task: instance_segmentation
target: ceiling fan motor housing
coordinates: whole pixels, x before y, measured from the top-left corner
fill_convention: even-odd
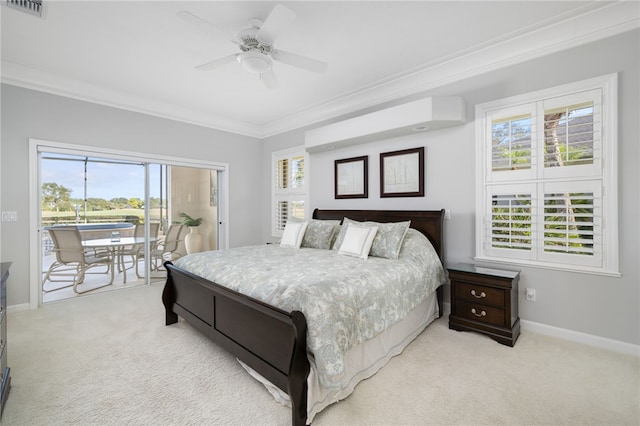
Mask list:
[[[273,46],[270,44],[260,40],[258,33],[262,24],[262,21],[258,19],[252,19],[249,21],[250,27],[239,31],[237,38],[241,41],[240,49],[244,51],[256,50],[264,54],[268,54],[272,52]]]
[[[260,74],[271,69],[273,62],[269,55],[273,49],[272,45],[264,43],[259,39],[258,34],[259,30],[263,23],[260,19],[251,19],[249,22],[250,27],[240,31],[237,38],[243,43],[239,46],[243,53],[239,54],[237,58],[238,62],[242,65],[245,70],[255,74]]]

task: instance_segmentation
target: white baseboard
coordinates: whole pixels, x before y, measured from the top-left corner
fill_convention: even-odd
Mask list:
[[[640,346],[625,342],[571,330],[548,325],[531,321],[521,319],[521,329],[553,337],[556,337],[570,341],[584,344],[616,352],[640,357]]]
[[[25,303],[23,304],[13,305],[7,306],[7,313],[11,313],[16,312],[29,310],[30,309],[30,305],[29,303]]]
[[[640,345],[636,345],[629,343],[607,338],[548,325],[532,321],[520,319],[520,322],[522,330],[541,334],[604,349],[619,353],[640,357]],[[448,316],[451,311],[451,306],[449,302],[443,302],[443,316]]]

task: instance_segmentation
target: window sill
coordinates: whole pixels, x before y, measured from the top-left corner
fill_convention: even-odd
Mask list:
[[[543,269],[574,273],[603,276],[618,278],[622,277],[622,274],[618,271],[613,271],[578,265],[563,265],[530,261],[515,259],[509,259],[477,256],[472,259],[478,262],[489,262],[493,264],[522,266]]]

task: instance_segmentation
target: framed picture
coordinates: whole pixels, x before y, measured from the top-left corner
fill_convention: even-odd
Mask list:
[[[346,159],[335,160],[334,167],[335,199],[368,198],[368,156],[363,156]]]
[[[384,153],[380,153],[380,194],[381,198],[388,197],[424,197],[424,147],[416,148]]]

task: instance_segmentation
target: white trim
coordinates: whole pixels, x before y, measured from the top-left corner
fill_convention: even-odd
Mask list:
[[[520,319],[521,330],[542,334],[548,336],[555,337],[574,342],[615,352],[640,357],[640,345],[637,345],[621,341],[607,338],[571,330],[548,325],[536,322]]]
[[[388,102],[478,75],[633,30],[640,26],[634,1],[619,1],[610,3],[592,2],[583,7],[583,13],[576,16],[561,16],[542,25],[507,34],[485,43],[454,53],[435,62],[427,64],[311,106],[304,110],[270,122],[258,124],[244,122],[216,116],[208,112],[168,103],[148,100],[128,94],[74,80],[66,79],[54,74],[3,61],[1,81],[8,84],[160,117],[258,138],[265,138],[383,103]]]
[[[16,312],[27,311],[31,309],[29,303],[22,303],[24,304],[12,305],[7,306],[7,314],[11,314]]]
[[[245,122],[212,115],[210,112],[179,105],[148,99],[123,92],[64,77],[41,70],[2,60],[2,83],[39,91],[78,100],[149,115],[167,119],[257,138],[261,137],[260,126]]]
[[[39,170],[38,153],[42,151],[73,154],[89,154],[109,158],[132,160],[148,163],[158,163],[176,166],[211,169],[220,171],[219,192],[218,196],[220,200],[218,212],[218,249],[225,249],[229,247],[229,212],[228,208],[229,200],[228,176],[229,170],[229,165],[225,163],[176,157],[171,157],[130,151],[116,150],[107,148],[74,144],[30,138],[29,143],[29,236],[29,253],[30,309],[37,309],[42,303],[42,294],[40,287],[41,266],[39,262],[41,245],[39,241],[40,229],[40,210],[38,206],[39,194]]]
[[[29,305],[30,309],[37,309],[42,302],[41,279],[42,260],[40,237],[41,209],[38,205],[39,195],[39,176],[40,168],[38,150],[38,146],[35,140],[30,139],[29,142],[29,210],[29,270],[30,294]]]
[[[603,349],[618,353],[640,357],[640,345],[625,342],[563,328],[548,325],[532,321],[520,319],[521,330],[528,332],[536,333],[565,340]],[[444,319],[451,313],[451,306],[450,302],[444,302],[442,310]]]

